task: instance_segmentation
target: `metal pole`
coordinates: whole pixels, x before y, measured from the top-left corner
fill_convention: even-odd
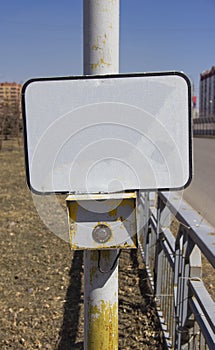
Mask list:
[[[84,350],[118,350],[118,262],[113,268],[113,264],[117,256],[117,250],[104,250],[100,251],[100,264],[98,264],[99,256],[99,251],[85,251],[84,252],[84,296],[85,331]],[[96,74],[117,73],[119,68],[119,0],[84,0],[84,75]],[[100,272],[103,270],[109,272]]]
[[[119,69],[119,0],[101,0],[103,1],[95,0],[84,0],[84,74],[88,75],[95,74],[118,73]]]

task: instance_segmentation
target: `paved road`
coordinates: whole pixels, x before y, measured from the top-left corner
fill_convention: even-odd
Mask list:
[[[194,143],[193,147],[194,153],[194,173],[193,180],[189,188],[186,189],[183,195],[184,199],[189,203],[208,221],[215,227],[215,139],[203,138],[194,138]]]

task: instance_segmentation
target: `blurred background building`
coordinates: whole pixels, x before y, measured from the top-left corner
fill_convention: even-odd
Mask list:
[[[1,82],[0,85],[0,149],[2,148],[2,144],[3,140],[7,140],[9,138],[16,137],[19,143],[19,138],[22,127],[21,110],[21,91],[22,85],[14,82],[10,83],[11,82]]]
[[[20,103],[21,89],[22,85],[14,82],[10,83],[8,82],[4,82],[0,83],[0,104],[1,108],[8,106],[8,108],[12,114],[14,110],[15,109],[19,108],[20,116],[21,114],[21,101]]]
[[[215,117],[215,67],[214,65],[211,69],[204,72],[200,74],[199,99],[199,116],[202,117],[208,118],[209,117]]]
[[[212,66],[212,68],[200,74],[199,95],[199,117],[193,119],[193,132],[194,136],[208,136],[215,137],[215,66]]]

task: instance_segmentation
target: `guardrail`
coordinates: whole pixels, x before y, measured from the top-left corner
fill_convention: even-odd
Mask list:
[[[176,193],[164,192],[158,192],[155,206],[155,200],[150,198],[151,194],[147,193],[141,193],[139,200],[139,212],[142,217],[142,229],[139,234],[139,244],[142,255],[145,262],[151,287],[154,293],[158,314],[162,328],[167,349],[215,349],[215,304],[205,286],[202,280],[202,270],[201,255],[203,254],[214,268],[215,266],[215,241],[214,243],[215,230]]]
[[[202,117],[194,118],[193,121],[193,135],[196,136],[215,136],[215,117],[213,116],[209,117]]]

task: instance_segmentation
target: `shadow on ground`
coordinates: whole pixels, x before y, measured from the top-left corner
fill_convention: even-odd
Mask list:
[[[144,269],[141,263],[141,267],[138,259],[138,251],[136,250],[131,250],[130,252],[130,256],[132,263],[132,267],[137,270],[136,272],[138,276],[139,280],[139,290],[142,297],[143,303],[141,303],[140,308],[142,313],[145,314],[150,310],[151,316],[151,321],[156,325],[158,330],[160,327],[157,316],[156,309],[156,304],[154,300],[154,295],[149,286],[149,282],[147,272],[144,265]],[[166,350],[167,348],[164,341],[163,336],[161,329],[158,331],[159,344],[157,348],[161,350]],[[150,341],[145,340],[145,344],[150,345]]]
[[[66,297],[66,301],[64,307],[64,311],[63,322],[59,337],[60,339],[57,350],[70,350],[83,349],[83,342],[77,342],[77,336],[80,325],[79,321],[81,308],[81,304],[83,303],[82,292],[82,283],[81,274],[83,271],[83,251],[75,251],[74,254],[70,271],[69,273],[70,277],[70,283],[67,292]]]

